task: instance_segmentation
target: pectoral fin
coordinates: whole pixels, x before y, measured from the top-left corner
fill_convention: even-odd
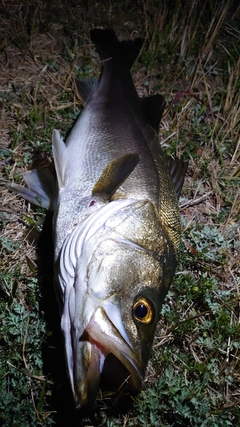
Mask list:
[[[130,153],[120,157],[119,157],[108,163],[104,169],[99,179],[95,185],[92,191],[92,195],[99,196],[105,199],[105,200],[109,200],[116,191],[120,185],[124,182],[137,165],[139,161],[139,155],[134,153]]]

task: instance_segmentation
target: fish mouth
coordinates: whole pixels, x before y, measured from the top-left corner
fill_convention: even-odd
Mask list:
[[[126,381],[131,390],[136,391],[140,390],[144,374],[142,364],[127,338],[122,335],[119,330],[110,319],[103,307],[98,307],[93,314],[83,334],[80,338],[75,349],[74,380],[73,388],[75,404],[78,409],[84,407],[89,410],[93,410],[95,405],[96,398],[102,373],[109,380],[117,386]]]

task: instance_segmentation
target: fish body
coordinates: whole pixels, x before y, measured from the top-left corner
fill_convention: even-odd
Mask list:
[[[160,94],[144,100],[138,98],[129,70],[140,51],[139,41],[119,41],[112,30],[92,30],[91,38],[101,59],[103,68],[99,81],[95,79],[77,82],[80,94],[85,104],[84,109],[64,143],[57,129],[53,133],[53,155],[57,178],[57,186],[49,179],[52,190],[45,191],[41,186],[41,178],[37,172],[31,172],[27,179],[29,189],[24,196],[34,202],[34,195],[39,195],[47,207],[54,206],[53,232],[55,251],[55,281],[61,314],[61,326],[64,336],[67,367],[76,407],[94,407],[101,374],[106,374],[118,387],[125,379],[133,391],[140,391],[150,353],[155,330],[163,301],[173,277],[179,256],[180,244],[180,219],[177,197],[173,182],[177,175],[178,194],[181,188],[186,167],[179,175],[179,164],[174,168],[162,151],[159,143],[158,128],[164,106],[164,99]]]

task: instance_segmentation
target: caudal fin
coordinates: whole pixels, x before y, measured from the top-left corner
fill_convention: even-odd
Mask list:
[[[119,41],[114,31],[107,29],[93,29],[90,33],[91,39],[95,46],[100,58],[103,62],[103,66],[107,65],[109,60],[111,60],[113,65],[117,68],[118,67],[125,68],[129,71],[134,62],[139,54],[141,49],[142,43],[141,39],[123,41]]]

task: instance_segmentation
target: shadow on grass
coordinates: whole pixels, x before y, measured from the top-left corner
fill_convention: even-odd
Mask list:
[[[42,351],[43,355],[44,374],[54,383],[50,398],[46,399],[49,405],[47,409],[55,414],[53,418],[57,426],[75,425],[73,423],[75,415],[75,411],[73,405],[71,392],[66,372],[64,356],[63,340],[60,328],[60,318],[57,300],[54,289],[53,278],[54,274],[53,263],[53,249],[52,226],[52,212],[47,212],[42,231],[38,243],[39,269],[39,280],[41,295],[40,309],[44,314],[47,325],[48,337],[47,342],[43,343]]]

